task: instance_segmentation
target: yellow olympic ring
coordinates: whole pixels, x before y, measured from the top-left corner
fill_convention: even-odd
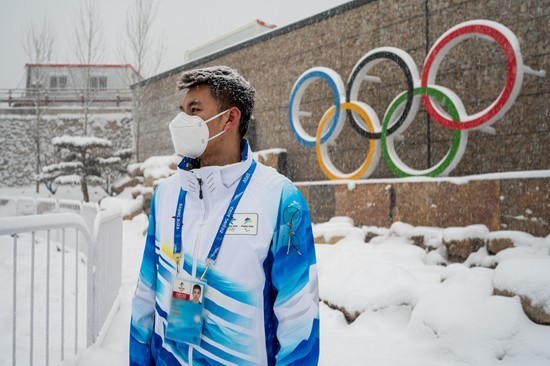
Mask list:
[[[323,173],[331,180],[357,179],[369,177],[378,163],[381,150],[390,169],[398,176],[446,176],[455,168],[462,157],[466,147],[468,130],[480,130],[483,125],[488,126],[504,116],[519,95],[524,73],[544,77],[545,71],[536,71],[524,65],[517,38],[511,30],[499,23],[482,19],[459,23],[440,36],[428,53],[420,79],[415,61],[407,52],[393,47],[380,47],[366,53],[352,69],[345,93],[343,80],[335,71],[325,67],[313,67],[301,74],[291,90],[288,113],[291,130],[298,142],[307,147],[315,145],[317,159]],[[483,111],[470,115],[466,113],[460,100],[451,90],[435,84],[439,66],[446,54],[459,43],[474,36],[497,42],[504,51],[507,62],[506,85],[497,99]],[[395,150],[395,138],[403,133],[414,120],[419,108],[418,96],[421,96],[427,113],[439,124],[452,130],[461,130],[460,134],[455,133],[452,147],[444,158],[434,166],[421,170],[411,168],[402,161]],[[370,74],[371,69],[382,60],[394,61],[402,70],[407,78],[407,92],[399,94],[390,105],[383,120],[384,130],[380,127],[380,122],[374,110],[366,104],[357,101],[362,82],[381,82],[380,78]],[[345,124],[347,114],[350,119],[351,125],[360,135],[370,140],[369,151],[365,161],[358,170],[348,174],[340,172],[330,160],[327,145],[334,142]],[[305,91],[316,78],[331,86],[334,105],[323,115],[315,137],[308,134],[302,126],[300,117],[312,114],[301,110],[300,104]],[[445,108],[455,110],[455,116],[449,116],[435,100],[451,105]],[[351,113],[341,113],[341,109],[353,110]],[[364,128],[363,121],[368,127],[368,131]]]
[[[315,144],[316,150],[316,154],[319,165],[324,174],[332,180],[359,179],[368,176],[377,165],[380,157],[380,149],[379,140],[370,140],[369,149],[364,162],[356,171],[348,174],[343,173],[335,167],[330,158],[327,149],[328,143],[321,143],[321,137],[327,123],[335,114],[336,107],[332,105],[325,113],[321,119],[317,131]],[[339,104],[342,110],[350,110],[357,113],[365,123],[369,132],[380,131],[380,123],[376,114],[371,107],[364,103],[360,102],[347,102]],[[337,134],[333,134],[329,142],[336,140]]]

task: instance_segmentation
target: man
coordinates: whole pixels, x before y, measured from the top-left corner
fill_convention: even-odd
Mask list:
[[[201,303],[200,299],[201,297],[202,290],[200,285],[199,284],[195,284],[193,287],[192,294],[192,298],[193,302],[197,303]]]
[[[309,213],[305,200],[292,183],[273,169],[256,162],[244,137],[252,115],[255,89],[231,68],[220,66],[183,72],[178,83],[178,88],[187,92],[180,106],[181,111],[169,125],[175,150],[184,157],[179,165],[177,173],[160,184],[152,199],[147,238],[137,287],[133,302],[130,342],[130,364],[135,365],[290,365],[316,365],[319,353],[319,318],[316,262]],[[177,341],[178,336],[166,337],[166,329],[175,321],[170,312],[173,278],[184,277],[203,284],[202,325],[198,343]]]

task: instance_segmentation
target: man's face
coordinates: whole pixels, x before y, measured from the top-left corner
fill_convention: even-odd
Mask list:
[[[220,158],[222,160],[239,149],[236,159],[240,159],[240,138],[238,132],[240,112],[236,107],[232,107],[216,118],[207,123],[210,138],[217,135],[222,131],[226,132],[209,141],[204,152],[200,157],[201,163],[206,162],[213,165],[225,165],[220,163]],[[181,103],[179,109],[189,115],[195,115],[200,117],[206,121],[220,113],[217,103],[210,91],[209,86],[204,84],[190,88]]]
[[[200,117],[204,120],[207,120],[219,113],[218,107],[216,101],[212,95],[208,86],[204,84],[190,88],[181,103],[180,110],[189,115],[195,115]],[[225,114],[211,121],[207,125],[209,132],[209,136],[211,137],[222,131],[224,127],[224,123],[227,119]],[[212,149],[210,145],[215,145],[217,138],[208,143],[206,152]]]
[[[199,302],[201,294],[201,290],[198,288],[194,288],[192,294],[193,302]]]

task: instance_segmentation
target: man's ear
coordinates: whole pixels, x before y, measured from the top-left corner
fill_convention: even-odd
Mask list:
[[[238,131],[239,122],[240,124],[241,114],[240,110],[236,107],[232,107],[229,111],[228,115],[228,119],[224,127],[224,130],[230,130],[236,128]]]

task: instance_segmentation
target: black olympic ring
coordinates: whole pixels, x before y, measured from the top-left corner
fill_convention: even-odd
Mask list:
[[[405,121],[411,109],[413,102],[413,91],[415,87],[413,77],[410,69],[405,61],[395,53],[386,51],[379,51],[367,56],[356,65],[353,70],[348,81],[346,93],[346,100],[351,103],[351,95],[353,86],[355,85],[356,79],[362,72],[364,68],[374,61],[385,59],[395,62],[405,74],[407,86],[407,99],[402,113],[397,121],[392,124],[387,133],[387,136],[391,136]],[[351,110],[347,110],[347,115],[352,126],[360,135],[369,139],[375,139],[377,140],[381,138],[381,132],[370,132],[363,128],[364,124],[360,119],[356,118],[354,114]],[[361,84],[361,80],[357,87],[353,90],[355,99],[356,99]]]

